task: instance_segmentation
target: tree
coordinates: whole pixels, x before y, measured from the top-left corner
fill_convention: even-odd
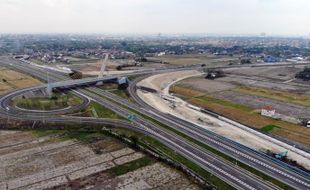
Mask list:
[[[138,147],[137,146],[139,139],[135,136],[130,136],[130,140],[132,141],[134,147]]]

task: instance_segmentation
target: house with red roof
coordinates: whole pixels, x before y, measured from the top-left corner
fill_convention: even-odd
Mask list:
[[[263,107],[262,107],[261,111],[261,115],[269,117],[274,117],[276,112],[276,111],[272,106],[268,105],[267,105]]]

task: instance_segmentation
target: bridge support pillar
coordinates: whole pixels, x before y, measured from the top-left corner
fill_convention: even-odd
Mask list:
[[[46,89],[46,92],[48,96],[51,96],[53,92],[51,87],[48,86]]]
[[[103,85],[103,81],[100,81],[96,83],[96,86],[100,86]]]

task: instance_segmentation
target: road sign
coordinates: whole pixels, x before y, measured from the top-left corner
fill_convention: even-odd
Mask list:
[[[275,155],[276,157],[276,158],[280,159],[286,156],[288,152],[288,150],[285,151],[280,153],[279,153]]]
[[[136,116],[134,115],[128,115],[127,118],[128,120],[132,121],[136,119]]]

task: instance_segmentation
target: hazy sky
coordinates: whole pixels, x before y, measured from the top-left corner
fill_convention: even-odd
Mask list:
[[[268,34],[291,35],[310,35],[310,0],[0,0],[0,33],[154,33],[208,33],[231,34],[258,34],[265,31]]]

